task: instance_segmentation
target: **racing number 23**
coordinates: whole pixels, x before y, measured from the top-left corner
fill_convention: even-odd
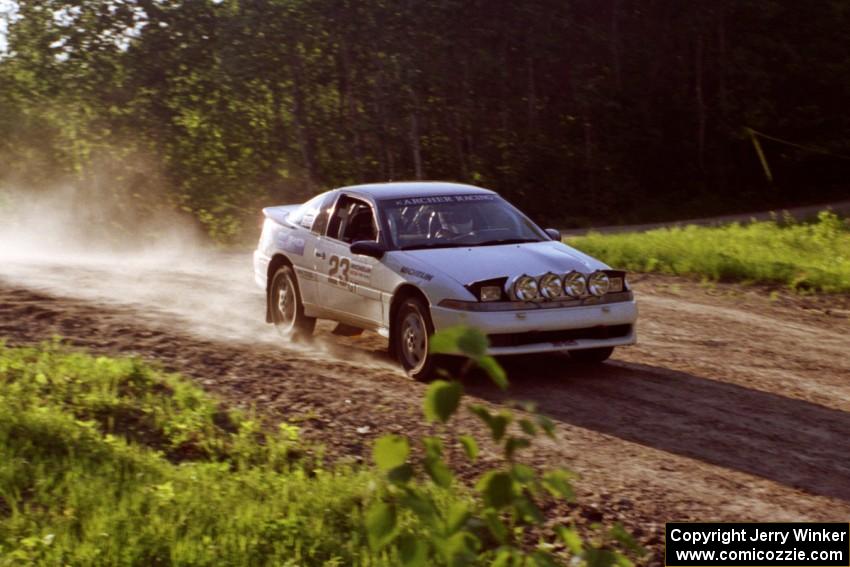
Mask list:
[[[329,276],[332,278],[337,277],[340,282],[344,283],[348,281],[350,264],[350,259],[346,257],[339,258],[341,257],[334,255],[329,258],[330,265]]]

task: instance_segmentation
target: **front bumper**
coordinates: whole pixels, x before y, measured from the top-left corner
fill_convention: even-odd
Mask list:
[[[489,335],[503,339],[507,334],[518,340],[512,341],[499,340],[487,350],[490,355],[502,355],[536,353],[630,345],[636,342],[635,324],[638,313],[636,302],[632,299],[627,301],[574,307],[501,311],[478,311],[458,310],[432,305],[431,313],[435,329],[439,330],[458,325],[474,327]],[[616,329],[616,336],[606,337],[605,328]]]

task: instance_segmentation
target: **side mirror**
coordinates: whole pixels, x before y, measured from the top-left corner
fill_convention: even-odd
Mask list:
[[[352,254],[367,256],[379,259],[383,256],[386,250],[384,246],[378,242],[374,241],[358,241],[351,244],[350,249]]]
[[[545,232],[552,240],[561,242],[562,238],[560,231],[557,229],[551,228],[547,228],[549,229],[545,229]]]

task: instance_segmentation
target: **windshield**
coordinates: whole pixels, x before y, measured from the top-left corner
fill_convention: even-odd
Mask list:
[[[381,204],[387,222],[393,246],[403,250],[430,248],[479,246],[543,241],[549,239],[537,226],[514,207],[496,195],[484,194],[434,196],[384,200]]]

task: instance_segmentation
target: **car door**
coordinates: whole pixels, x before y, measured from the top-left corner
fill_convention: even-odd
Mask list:
[[[374,207],[367,201],[344,193],[339,198],[329,219],[326,234],[317,244],[318,274],[318,296],[321,307],[352,323],[370,327],[379,326],[382,321],[382,306],[380,291],[375,289],[373,272],[378,261],[374,258],[351,254],[350,244],[359,240],[377,240],[379,235],[378,226]]]

